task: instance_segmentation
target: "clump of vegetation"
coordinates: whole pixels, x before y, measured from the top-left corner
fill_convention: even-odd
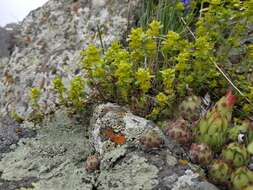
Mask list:
[[[41,96],[41,90],[39,88],[35,87],[34,87],[30,89],[29,96],[29,101],[30,105],[33,110],[29,115],[27,119],[26,117],[27,120],[37,122],[41,122],[44,117],[43,111],[42,111],[40,106],[39,104],[39,100]]]
[[[190,153],[192,160],[208,170],[208,176],[214,183],[223,185],[223,187],[236,189],[246,188],[253,182],[252,173],[247,166],[250,161],[249,158],[253,153],[252,127],[250,122],[245,121],[244,117],[252,113],[253,92],[251,67],[253,55],[253,47],[248,40],[249,32],[253,22],[253,0],[216,0],[174,1],[176,8],[168,1],[155,1],[147,0],[143,6],[150,6],[146,11],[146,15],[140,20],[142,27],[133,28],[128,37],[126,46],[115,40],[108,49],[102,49],[91,44],[80,53],[83,57],[81,62],[82,74],[71,79],[69,88],[65,87],[60,77],[56,77],[53,82],[54,90],[58,95],[58,103],[79,112],[85,109],[86,102],[108,101],[127,106],[135,113],[159,123],[174,116],[174,109],[181,102],[176,115],[181,117],[173,122],[163,122],[163,126],[167,127],[165,131],[167,136],[177,141],[185,147],[191,147]],[[198,96],[203,96],[207,93],[211,94],[215,102],[222,97],[202,118],[201,116],[201,100]],[[232,112],[235,101],[231,90],[223,97],[224,93],[232,86],[235,90],[239,98],[234,108],[244,111],[233,113],[244,121],[231,126]],[[39,96],[38,90],[31,90],[31,103],[34,108],[38,109],[37,101]],[[144,138],[144,144],[148,147],[155,147],[162,142],[155,141],[154,145],[147,144]],[[173,17],[173,22],[167,20]],[[90,89],[89,94],[84,90]],[[213,162],[209,161],[214,158]]]
[[[35,87],[33,88],[31,88],[30,91],[29,97],[30,103],[32,108],[36,109],[39,108],[38,100],[39,100],[41,93],[40,89]]]
[[[185,96],[194,94],[203,96],[207,92],[213,95],[215,101],[224,94],[228,87],[232,85],[238,91],[241,99],[236,106],[244,110],[244,115],[251,112],[250,106],[253,98],[250,77],[236,74],[238,65],[245,68],[252,62],[252,46],[243,41],[247,35],[248,29],[252,20],[252,5],[251,1],[212,1],[191,1],[183,2],[175,1],[166,4],[164,0],[157,4],[153,1],[146,1],[144,6],[149,6],[153,8],[147,11],[146,20],[150,19],[160,11],[159,6],[164,6],[171,8],[176,5],[175,13],[178,23],[181,23],[191,36],[169,30],[165,36],[163,32],[168,30],[168,19],[161,20],[165,17],[157,17],[160,21],[154,20],[146,27],[138,27],[132,29],[127,40],[128,46],[124,47],[118,42],[113,42],[109,48],[103,50],[91,44],[81,53],[83,57],[81,65],[83,70],[84,76],[79,76],[70,83],[73,85],[66,93],[66,89],[58,77],[54,81],[55,90],[59,95],[60,102],[68,106],[72,105],[79,109],[83,106],[87,99],[87,95],[84,91],[84,78],[86,79],[87,85],[96,96],[96,99],[116,102],[119,104],[128,105],[135,113],[153,120],[157,121],[172,115],[171,108],[178,102],[182,101]],[[242,55],[245,55],[237,66],[231,63],[231,56],[237,57]],[[186,25],[184,14],[190,15],[195,22],[191,22],[191,25]],[[236,51],[235,55],[230,55]],[[181,11],[180,15],[177,11]]]
[[[81,112],[84,110],[87,97],[86,99],[86,95],[87,96],[85,92],[85,81],[81,76],[77,76],[73,78],[70,82],[70,86],[69,89],[66,88],[63,83],[61,78],[58,76],[52,81],[53,83],[53,88],[55,92],[58,96],[58,104],[63,105],[64,105],[72,110],[71,112],[77,112],[75,111]]]

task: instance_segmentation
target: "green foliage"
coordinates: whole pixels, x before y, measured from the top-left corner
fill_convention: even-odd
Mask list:
[[[187,24],[191,24],[194,20],[196,3],[193,0],[189,5],[185,5],[179,0],[158,0],[160,1],[154,0],[143,0],[141,10],[139,14],[140,14],[139,25],[143,28],[147,28],[148,25],[154,20],[158,20],[163,26],[163,28],[161,28],[161,34],[165,34],[169,31],[173,30],[179,33],[183,32],[187,32],[186,31],[185,27],[181,20],[181,17],[185,19]]]
[[[66,88],[65,88],[61,78],[60,77],[56,77],[52,82],[54,87],[55,92],[58,94],[59,98],[61,104],[64,104],[65,101],[64,96],[65,91],[66,93]]]
[[[163,35],[164,28],[170,25],[168,20],[154,20],[147,26],[132,29],[127,40],[128,42],[128,47],[124,48],[118,42],[114,42],[103,55],[102,50],[91,45],[82,52],[83,57],[82,64],[89,79],[88,84],[102,95],[105,100],[112,100],[118,103],[128,104],[132,108],[142,112],[154,119],[159,115],[171,115],[168,111],[171,106],[190,92],[199,95],[208,92],[219,97],[223,95],[229,85],[227,81],[214,64],[221,65],[230,75],[233,80],[235,76],[235,82],[240,81],[249,99],[253,96],[253,91],[249,91],[251,84],[246,77],[235,75],[235,68],[227,67],[231,52],[229,50],[238,48],[242,49],[238,44],[241,39],[245,37],[246,27],[243,25],[249,26],[248,20],[252,17],[250,10],[251,4],[247,1],[241,2],[237,5],[234,1],[225,3],[216,1],[209,1],[205,3],[197,1],[190,1],[192,2],[188,7],[191,11],[195,10],[195,16],[196,22],[195,26],[194,37],[186,36],[166,28],[167,34]],[[170,3],[161,0],[157,5],[154,1],[146,1],[146,5],[149,9],[145,19],[155,18],[156,10],[163,11],[162,6],[173,8],[174,4],[174,12],[177,16],[184,18],[182,10],[185,5],[178,1],[174,1]],[[248,51],[246,58],[248,63],[252,54],[252,46],[243,47]],[[251,109],[249,105],[245,104],[243,108],[247,111]],[[198,11],[199,5],[201,10],[198,18]],[[244,13],[239,11],[240,8],[245,9]],[[166,103],[162,102],[166,99]]]
[[[11,113],[11,118],[18,122],[19,123],[21,123],[26,119],[24,118],[18,114],[14,109]]]
[[[41,95],[41,90],[39,88],[35,87],[30,89],[29,98],[31,106],[35,109],[39,108],[39,106],[38,101]]]
[[[83,109],[84,107],[85,94],[84,89],[85,85],[84,81],[81,76],[75,76],[70,82],[70,87],[68,93],[68,99],[71,104],[76,108],[79,110]]]
[[[202,59],[201,63],[205,62],[203,70],[207,75],[207,79],[211,82],[207,85],[216,88],[213,92],[219,96],[221,91],[224,91],[227,85],[224,77],[218,76],[221,74],[213,72],[216,69],[204,69],[211,66],[210,59],[220,65],[225,72],[231,79],[235,85],[240,88],[252,103],[253,95],[250,91],[252,84],[252,73],[248,72],[252,63],[252,59],[250,59],[250,55],[251,49],[247,42],[249,29],[252,24],[253,15],[252,12],[253,5],[251,0],[243,1],[236,0],[234,1],[215,1],[206,1],[210,3],[202,12],[201,17],[197,20],[195,34],[197,39],[202,39],[200,44],[206,44],[200,49],[210,50]],[[249,112],[249,105],[245,104],[245,98],[241,100],[240,108],[244,104],[244,111]],[[205,42],[201,42],[203,39]]]
[[[136,79],[137,83],[139,86],[139,87],[143,93],[145,93],[149,90],[151,86],[151,82],[152,76],[149,70],[147,69],[142,68],[138,68],[137,72],[136,73]]]
[[[81,111],[84,109],[87,99],[85,91],[85,83],[84,79],[80,76],[75,76],[70,82],[69,88],[66,88],[63,83],[61,77],[58,76],[52,81],[53,85],[53,90],[58,96],[59,103],[60,105],[64,105],[68,107],[74,111]]]
[[[38,123],[42,121],[44,117],[44,114],[38,102],[40,98],[42,93],[40,88],[36,87],[32,87],[34,88],[31,88],[29,94],[29,98],[30,104],[33,110],[32,111],[28,116],[27,118],[19,118],[19,116],[15,113],[17,112],[13,112],[13,118],[17,119],[17,121],[20,120],[20,121],[23,120],[34,121],[32,122]]]

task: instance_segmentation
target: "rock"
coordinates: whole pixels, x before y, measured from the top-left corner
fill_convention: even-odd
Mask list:
[[[40,106],[44,113],[50,113],[55,110],[55,97],[50,89],[52,88],[51,81],[57,76],[61,76],[66,85],[69,86],[69,80],[75,76],[80,70],[80,51],[90,43],[94,43],[98,46],[101,46],[98,30],[102,33],[103,39],[103,46],[106,47],[114,40],[121,40],[129,27],[133,22],[136,9],[140,0],[98,0],[49,0],[45,5],[31,12],[23,21],[20,26],[20,32],[18,36],[18,45],[14,50],[8,62],[1,70],[4,76],[0,78],[0,89],[2,92],[0,95],[0,112],[4,115],[14,110],[22,117],[27,117],[31,112],[31,108],[29,104],[28,94],[30,87],[39,87],[44,92],[39,101]],[[131,10],[131,15],[128,11]]]
[[[47,118],[44,122],[42,127],[37,130],[37,137],[31,138],[21,139],[15,149],[10,152],[2,154],[3,158],[0,162],[0,190],[14,190],[26,187],[33,187],[34,190],[57,189],[70,190],[92,189],[93,177],[86,173],[84,166],[84,159],[88,157],[89,153],[89,145],[88,140],[85,136],[86,130],[88,127],[82,124],[71,127],[62,124],[62,121],[69,120],[69,124],[75,122],[69,118],[66,113],[61,110],[60,112],[62,117],[57,119],[54,114],[51,119]]]
[[[198,189],[205,190],[208,188],[213,186],[207,182],[202,180],[199,174],[192,170],[192,165],[182,165],[179,161],[179,159],[186,159],[184,151],[179,147],[175,145],[173,140],[166,138],[161,130],[153,123],[140,117],[133,115],[130,111],[115,104],[108,103],[96,107],[90,125],[90,139],[93,150],[101,155],[101,161],[100,172],[97,179],[97,189],[110,189],[114,190],[121,189],[162,189],[185,190],[193,190]],[[159,147],[141,147],[141,140],[143,135],[151,130],[156,132],[164,142],[163,146]],[[125,140],[123,144],[119,144],[113,137],[119,135],[123,137],[124,135]],[[182,153],[179,156],[172,152]]]
[[[7,152],[3,153],[0,162],[0,190],[11,190],[25,188],[31,188],[34,190],[57,189],[68,190],[94,189],[103,190],[120,190],[124,189],[129,190],[156,190],[161,189],[184,190],[217,190],[216,187],[203,180],[200,174],[195,171],[190,163],[185,162],[183,165],[180,160],[185,159],[183,150],[174,145],[174,141],[165,137],[162,132],[156,125],[149,121],[135,115],[126,109],[114,104],[109,103],[100,105],[95,108],[91,119],[85,115],[82,116],[84,120],[80,121],[74,119],[77,117],[69,117],[68,111],[62,108],[46,119],[36,128],[36,136],[23,138]],[[143,134],[151,130],[162,136],[160,137],[165,141],[162,147],[142,147],[139,141]],[[86,160],[92,157],[91,155],[97,155],[101,164],[96,164],[92,170],[86,171],[85,164]],[[118,145],[114,138],[107,138],[103,132],[108,128],[113,129],[109,135],[124,135],[125,139],[124,143]],[[24,122],[24,129],[30,129],[34,127],[30,122]],[[181,152],[180,156],[175,154],[174,152]],[[85,121],[90,119],[90,125]]]
[[[202,182],[198,184],[196,188],[196,190],[217,190],[219,189],[212,184],[207,182]]]
[[[26,129],[21,127],[19,123],[15,122],[14,120],[9,117],[5,116],[7,117],[0,118],[0,161],[2,157],[2,154],[5,152],[9,152],[18,142],[21,138],[30,138],[36,136],[36,132],[31,129]]]
[[[160,135],[161,139],[165,141],[165,137],[162,132],[162,131],[157,128],[153,123],[140,117],[134,115],[126,109],[116,105],[110,103],[103,105],[97,107],[94,112],[93,117],[90,124],[92,128],[91,141],[96,152],[102,155],[121,145],[113,138],[120,137],[126,140],[125,141],[122,146],[126,148],[131,147],[141,147],[142,143],[141,142],[143,135],[154,131],[158,135]]]
[[[19,25],[17,24],[10,24],[4,27],[0,27],[0,50],[1,48],[0,54],[0,58],[7,57],[8,57],[12,54],[13,50],[17,44],[17,41],[16,36],[18,32],[18,29]]]

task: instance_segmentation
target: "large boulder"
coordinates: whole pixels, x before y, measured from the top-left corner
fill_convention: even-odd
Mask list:
[[[162,189],[183,190],[217,190],[216,187],[202,179],[200,174],[196,172],[199,168],[189,163],[182,164],[181,161],[187,159],[187,155],[181,147],[172,140],[164,135],[162,130],[150,121],[132,114],[130,111],[115,104],[108,103],[98,106],[95,110],[91,120],[90,141],[92,147],[93,153],[98,153],[101,159],[100,170],[97,175],[97,189],[101,189],[119,190],[123,189],[136,190]],[[121,142],[117,137],[125,138]]]
[[[27,116],[32,110],[28,104],[28,92],[31,87],[40,87],[44,93],[39,102],[43,111],[49,114],[55,107],[54,101],[55,97],[50,90],[52,86],[51,81],[57,76],[61,76],[68,87],[68,81],[80,72],[80,51],[90,43],[94,43],[101,47],[101,42],[99,36],[102,36],[103,47],[107,47],[113,40],[120,40],[125,37],[126,32],[130,25],[133,23],[139,0],[67,0],[49,0],[45,5],[31,12],[22,22],[20,28],[20,33],[17,37],[19,42],[19,46],[15,48],[8,62],[2,70],[3,76],[0,80],[0,86],[3,86],[3,93],[0,94],[0,112],[4,115],[10,112],[14,111],[22,117]]]
[[[134,115],[126,109],[114,104],[107,103],[96,107],[88,124],[89,117],[85,116],[81,117],[81,122],[69,116],[65,109],[57,110],[53,115],[42,122],[41,127],[35,127],[32,123],[26,122],[22,124],[24,129],[34,129],[37,133],[36,137],[32,136],[23,138],[16,144],[11,145],[8,152],[1,153],[0,162],[0,190],[12,190],[24,188],[31,188],[35,190],[55,190],[59,189],[64,190],[79,190],[83,189],[88,190],[96,189],[101,190],[144,190],[159,189],[164,190],[168,189],[177,190],[217,190],[217,188],[203,179],[201,173],[195,172],[200,169],[196,166],[182,160],[188,157],[181,147],[170,139],[163,135],[163,132],[153,123],[143,118]],[[85,161],[89,156],[95,154],[99,155],[101,161],[98,170],[91,172],[85,171]],[[143,137],[153,138],[154,136],[156,140],[154,146],[150,146],[147,141],[143,141]],[[120,141],[112,137],[116,135],[124,137],[124,141]]]

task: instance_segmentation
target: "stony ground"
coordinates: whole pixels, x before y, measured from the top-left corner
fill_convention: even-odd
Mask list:
[[[164,136],[162,131],[151,122],[136,116],[121,107],[111,104],[99,105],[95,110],[91,119],[85,115],[81,123],[75,119],[71,119],[64,110],[58,111],[53,115],[45,120],[40,126],[34,126],[32,123],[26,122],[20,126],[14,123],[6,123],[1,125],[10,125],[7,133],[5,126],[1,126],[0,134],[1,138],[0,185],[0,190],[12,190],[29,188],[37,190],[55,190],[60,189],[67,190],[96,189],[121,190],[125,189],[134,190],[164,189],[183,190],[216,190],[217,188],[207,182],[196,172],[198,168],[190,163],[182,164],[180,159],[185,159],[186,155],[180,146]],[[160,148],[148,148],[140,143],[140,138],[151,130],[156,131],[165,142]],[[123,130],[126,137],[126,141],[124,145],[119,145],[108,139],[102,137],[99,131],[108,128]],[[95,153],[99,153],[101,157],[101,162],[99,170],[91,173],[87,172],[84,167],[86,158],[90,155]]]

